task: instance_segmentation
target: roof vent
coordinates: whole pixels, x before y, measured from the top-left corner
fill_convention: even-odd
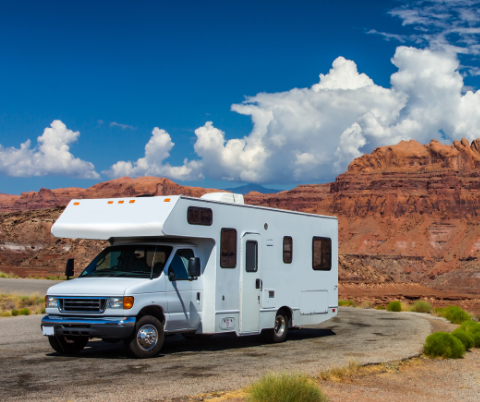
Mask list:
[[[204,194],[204,195],[200,197],[203,199],[224,202],[229,203],[240,204],[244,204],[244,198],[242,194],[239,194],[219,192],[220,193],[212,193]]]

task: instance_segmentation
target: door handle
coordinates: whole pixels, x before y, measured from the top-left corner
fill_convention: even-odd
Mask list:
[[[256,281],[256,289],[262,289],[263,284],[261,279],[257,278]]]

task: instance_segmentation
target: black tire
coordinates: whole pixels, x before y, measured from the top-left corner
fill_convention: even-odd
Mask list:
[[[289,318],[285,312],[279,311],[276,316],[275,321],[275,325],[273,329],[266,329],[262,331],[262,336],[265,341],[269,343],[280,343],[285,341],[288,335]]]
[[[51,346],[55,351],[61,354],[76,354],[83,350],[89,341],[89,337],[77,336],[70,337],[60,336],[62,337],[49,336],[48,339]]]
[[[139,319],[136,323],[134,332],[131,337],[123,341],[128,352],[135,357],[140,358],[149,358],[158,354],[163,346],[165,334],[164,333],[164,325],[155,317],[147,315]]]

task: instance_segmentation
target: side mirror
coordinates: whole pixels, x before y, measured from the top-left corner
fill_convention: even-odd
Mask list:
[[[194,257],[189,259],[188,264],[188,275],[191,277],[199,277],[201,274],[201,269],[200,258],[196,257]]]
[[[68,259],[66,263],[65,275],[67,278],[67,280],[74,276],[74,259],[72,258],[73,259]]]

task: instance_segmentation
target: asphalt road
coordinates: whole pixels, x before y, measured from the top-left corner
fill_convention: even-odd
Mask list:
[[[25,279],[0,278],[0,293],[29,295],[33,293],[38,293],[41,295],[45,295],[48,288],[63,281],[53,280]]]
[[[338,317],[319,325],[290,332],[287,342],[280,344],[263,344],[260,337],[238,337],[227,335],[214,335],[209,342],[186,341],[179,335],[166,338],[161,354],[154,359],[140,360],[127,358],[120,343],[108,344],[101,341],[90,341],[85,350],[75,357],[65,357],[57,354],[50,348],[47,338],[42,336],[40,330],[40,316],[26,316],[0,319],[0,401],[145,401],[158,401],[205,392],[235,389],[245,386],[266,372],[287,370],[302,371],[312,375],[330,367],[347,365],[350,358],[362,363],[373,363],[404,359],[420,353],[426,336],[431,332],[431,324],[425,318],[408,314],[369,310],[342,308]]]

